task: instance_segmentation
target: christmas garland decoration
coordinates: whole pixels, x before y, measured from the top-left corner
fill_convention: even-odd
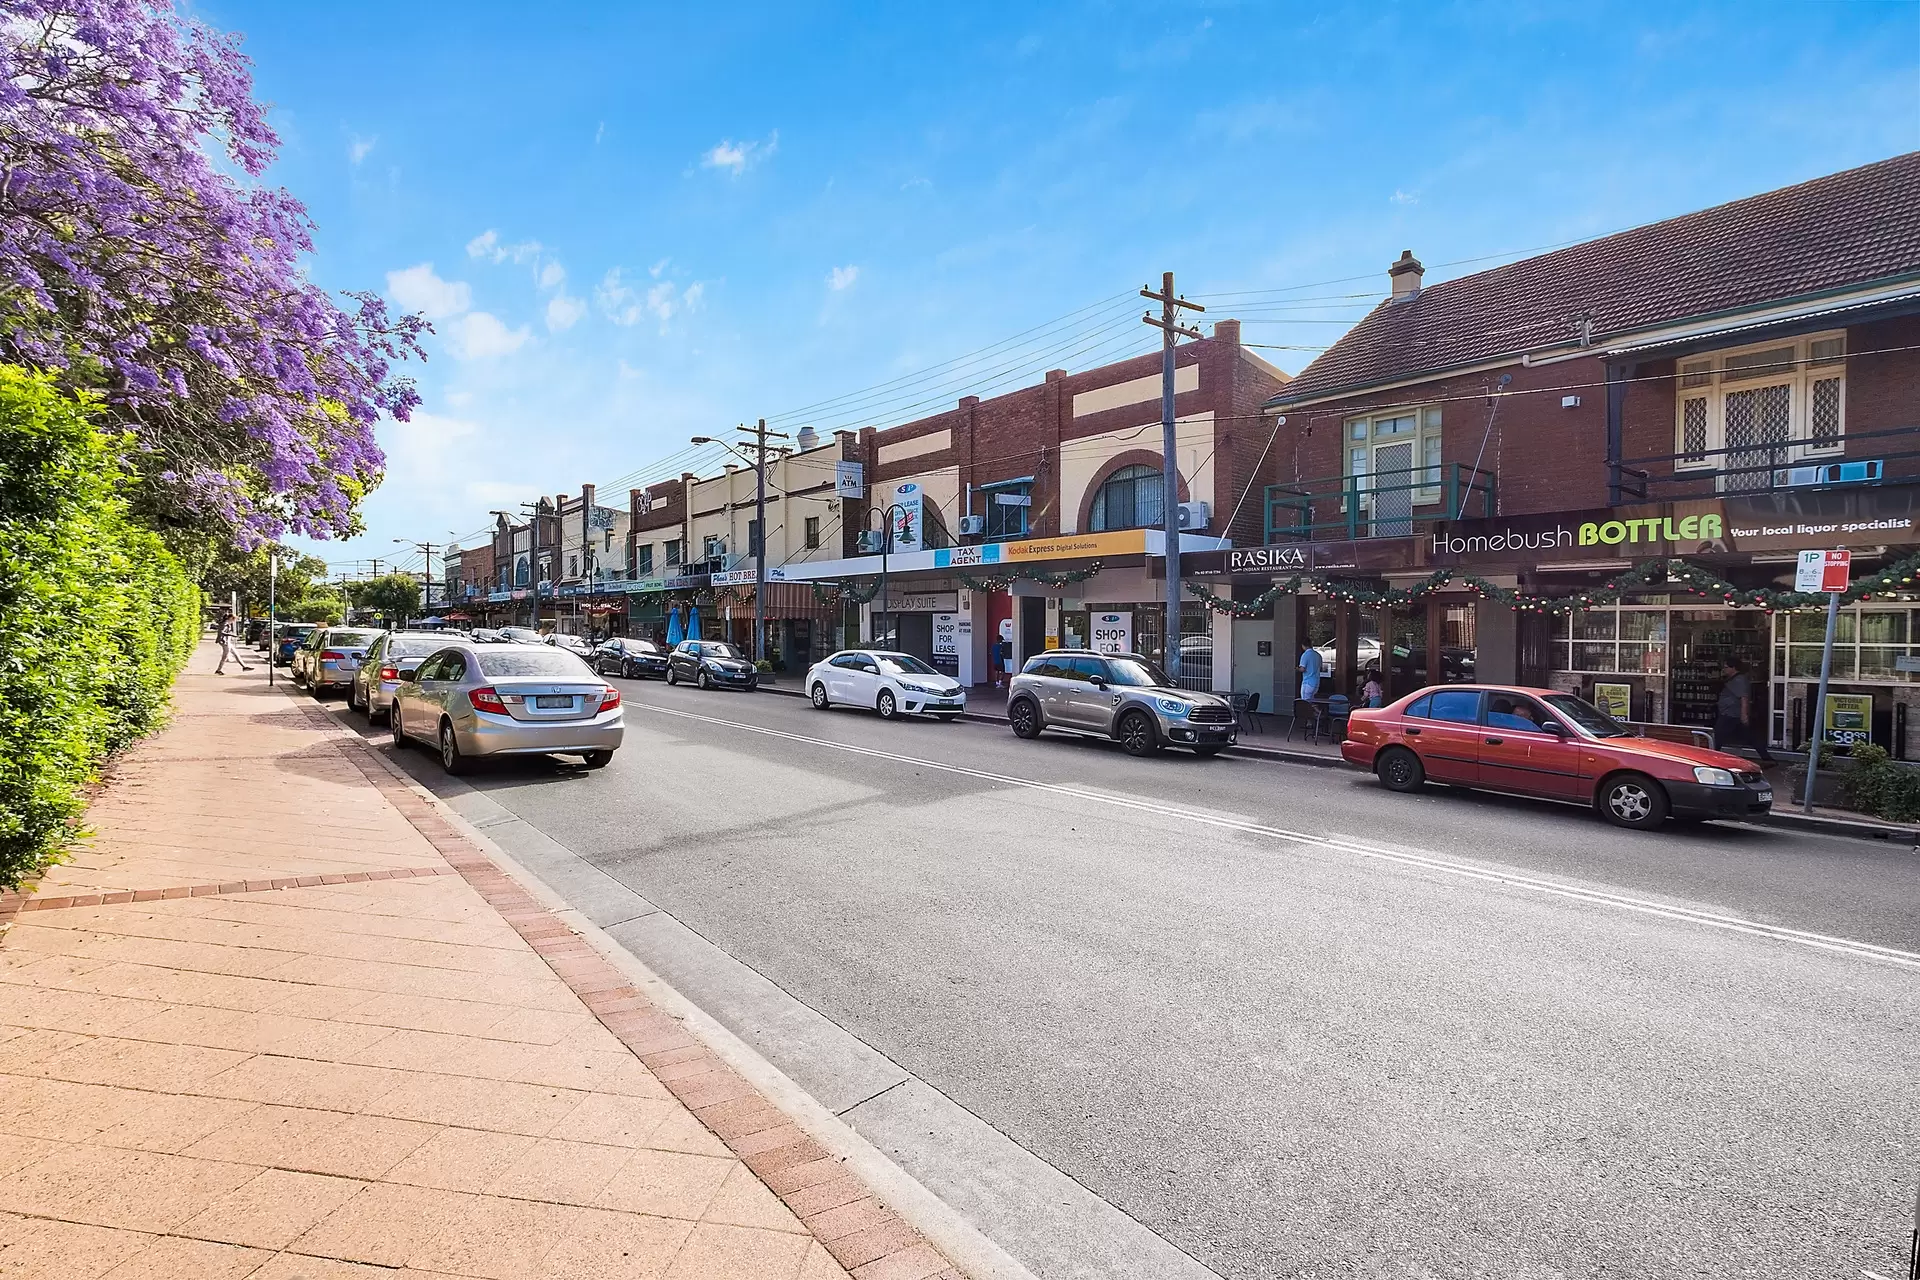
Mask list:
[[[843,601],[850,601],[856,604],[864,604],[873,600],[879,593],[880,578],[869,578],[864,588],[851,579],[840,583],[825,583],[816,581],[809,584],[816,604],[825,607],[831,607]]]
[[[1768,587],[1742,589],[1710,569],[1679,559],[1650,561],[1609,578],[1603,586],[1561,595],[1542,595],[1500,586],[1485,578],[1448,569],[1436,570],[1421,582],[1404,588],[1376,587],[1370,583],[1318,574],[1298,574],[1249,601],[1233,601],[1198,583],[1186,583],[1187,591],[1217,612],[1243,618],[1261,614],[1281,596],[1298,593],[1303,585],[1311,585],[1321,594],[1345,603],[1392,608],[1417,602],[1458,581],[1476,596],[1502,603],[1518,612],[1533,612],[1553,616],[1616,603],[1634,591],[1660,586],[1703,597],[1716,597],[1726,606],[1759,607],[1771,612],[1826,608],[1827,593],[1807,593]],[[1842,605],[1870,601],[1879,596],[1905,601],[1913,599],[1914,578],[1920,574],[1920,553],[1857,579],[1840,598]]]
[[[1062,587],[1086,581],[1100,573],[1104,562],[1096,560],[1083,569],[1049,573],[1023,567],[1013,569],[1004,575],[977,578],[963,571],[957,573],[958,582],[969,590],[990,593],[1005,590],[1017,581],[1028,581],[1049,587]]]

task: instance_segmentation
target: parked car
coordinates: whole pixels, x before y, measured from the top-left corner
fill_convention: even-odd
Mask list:
[[[585,638],[575,635],[555,632],[546,636],[544,640],[547,644],[576,654],[584,659],[590,658],[595,651],[595,646]]]
[[[543,644],[546,638],[537,630],[516,626],[507,626],[498,629],[497,634],[502,642],[522,644]]]
[[[1201,756],[1213,756],[1236,741],[1236,721],[1230,702],[1216,695],[1175,687],[1154,662],[1137,654],[1104,654],[1083,650],[1054,650],[1032,657],[1009,684],[1008,718],[1017,737],[1032,739],[1049,728],[1115,739],[1133,756],[1150,755],[1166,745],[1189,747]]]
[[[1688,744],[1638,736],[1590,703],[1570,694],[1543,689],[1507,686],[1440,686],[1410,694],[1383,708],[1353,710],[1342,754],[1351,763],[1373,770],[1389,790],[1415,792],[1430,780],[1454,786],[1511,793],[1588,805],[1614,824],[1631,828],[1656,828],[1669,816],[1685,821],[1763,816],[1771,809],[1772,784],[1741,757]]]
[[[242,639],[242,643],[246,645],[264,648],[263,639],[269,623],[265,618],[253,618],[246,621]]]
[[[951,723],[965,710],[965,694],[958,682],[911,655],[883,650],[848,650],[834,654],[810,668],[805,683],[813,706],[822,711],[839,704],[874,709],[885,720],[901,715],[930,715]]]
[[[667,677],[669,685],[688,679],[703,689],[719,687],[753,690],[758,686],[758,676],[753,663],[732,644],[720,641],[686,640],[675,647],[670,656]]]
[[[303,685],[317,697],[323,697],[328,689],[350,687],[367,649],[382,633],[371,629],[349,628],[316,629],[300,643],[293,656],[291,678],[296,685]]]
[[[318,628],[317,624],[283,623],[278,625],[277,639],[273,642],[273,661],[276,666],[291,666],[296,652]]]
[[[591,768],[605,767],[623,740],[622,696],[571,653],[546,646],[461,644],[441,648],[423,660],[410,680],[399,683],[393,694],[390,725],[396,749],[414,740],[435,742],[444,768],[451,774],[465,773],[476,759],[497,755],[576,754]]]
[[[438,633],[393,631],[382,634],[368,649],[354,676],[348,695],[350,709],[364,711],[374,723],[384,722],[390,713],[393,691],[404,681],[411,679],[421,660],[447,645],[450,638]]]
[[[471,633],[472,642],[485,644],[494,643],[506,643],[505,639],[497,629],[477,628]]]
[[[653,677],[666,678],[669,661],[667,652],[650,640],[631,638],[613,638],[602,644],[589,659],[589,665],[600,674],[630,678]]]

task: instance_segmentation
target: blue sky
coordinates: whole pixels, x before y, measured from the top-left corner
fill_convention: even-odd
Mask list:
[[[880,424],[1153,346],[1127,294],[1168,268],[1217,315],[1239,315],[1277,364],[1296,370],[1384,291],[1386,264],[1410,247],[1436,278],[1920,147],[1920,4],[1579,5],[743,5],[307,4],[210,0],[195,12],[240,33],[286,146],[271,177],[306,201],[318,225],[313,274],[329,288],[376,288],[436,319],[417,420],[383,429],[390,478],[367,504],[367,537],[314,548],[336,564],[391,559],[396,536],[440,542],[537,493],[678,474],[689,438],[765,415],[788,429]],[[1058,324],[933,375],[907,376],[1058,319]],[[812,407],[899,378],[866,399]]]

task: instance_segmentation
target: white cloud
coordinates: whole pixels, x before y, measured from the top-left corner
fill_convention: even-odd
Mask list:
[[[357,166],[372,152],[378,141],[378,137],[363,138],[357,135],[353,135],[350,140],[348,151],[350,163]]]
[[[597,147],[602,141],[604,137],[606,129],[606,125],[604,121],[598,123],[594,137],[594,145]]]
[[[465,316],[453,327],[454,355],[463,360],[474,361],[493,359],[510,354],[519,349],[532,335],[527,325],[510,330],[496,317],[486,311],[476,311]]]
[[[566,275],[564,267],[556,261],[550,260],[543,264],[539,273],[538,282],[541,288],[555,288],[564,282]]]
[[[502,243],[496,230],[489,229],[469,241],[466,247],[469,258],[489,260],[496,264],[511,261],[518,265],[538,260],[543,248],[536,240],[510,244]]]
[[[1401,189],[1396,189],[1390,198],[1393,203],[1403,205],[1410,205],[1418,203],[1418,194]]]
[[[545,318],[548,329],[553,332],[559,332],[571,328],[586,313],[587,303],[582,299],[562,294],[550,299],[546,309]]]
[[[431,263],[422,263],[397,271],[389,272],[387,276],[387,292],[390,298],[403,309],[410,312],[421,312],[430,320],[444,319],[464,312],[471,306],[471,292],[467,283],[444,280],[437,276]]]
[[[437,487],[436,469],[444,468],[448,459],[459,454],[451,446],[478,433],[478,425],[470,421],[415,409],[404,423],[396,420],[380,427],[380,442],[388,462],[388,480],[410,486]]]
[[[834,291],[843,291],[851,287],[858,278],[861,269],[856,265],[832,268],[827,278],[828,287]]]
[[[649,269],[649,275],[657,280],[660,277],[670,262],[670,258],[664,257],[652,265]]]
[[[723,140],[701,156],[702,167],[728,170],[735,176],[771,157],[777,150],[779,134],[775,129],[764,142],[749,140],[737,143],[729,139]]]
[[[664,334],[673,316],[699,309],[704,297],[704,283],[696,281],[681,291],[671,280],[662,280],[646,288],[644,293],[626,280],[622,269],[614,268],[606,274],[596,292],[596,298],[608,319],[619,325],[631,326],[651,316],[657,320]]]

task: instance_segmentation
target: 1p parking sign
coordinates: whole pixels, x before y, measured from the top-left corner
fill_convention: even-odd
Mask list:
[[[1799,553],[1796,567],[1795,588],[1796,592],[1845,592],[1849,586],[1851,552],[1847,550],[1806,550]]]

